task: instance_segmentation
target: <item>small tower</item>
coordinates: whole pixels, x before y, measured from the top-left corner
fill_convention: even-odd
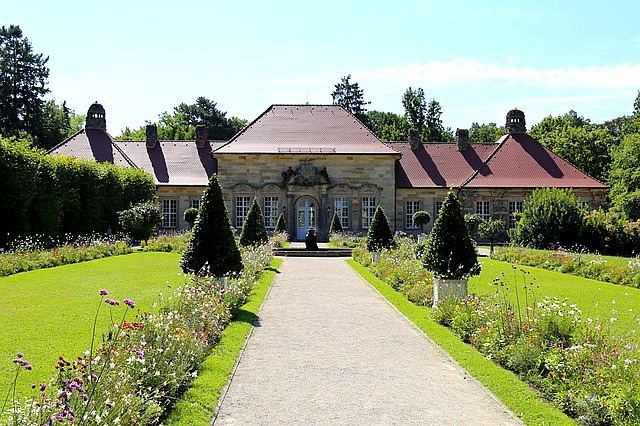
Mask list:
[[[86,117],[85,129],[99,130],[106,131],[106,124],[105,111],[102,105],[96,102],[89,107]]]
[[[527,134],[526,127],[525,114],[521,111],[517,109],[513,109],[507,113],[506,118],[505,130],[507,134]]]
[[[458,151],[466,151],[469,145],[469,130],[467,129],[459,129],[459,127],[456,131],[455,136],[455,142],[457,143]]]
[[[201,125],[196,125],[196,146],[199,148],[203,148],[206,144],[208,142],[207,127],[204,125],[199,124]]]
[[[157,128],[156,124],[147,124],[145,130],[146,142],[146,146],[149,150],[153,148],[157,145],[158,141],[158,137]]]

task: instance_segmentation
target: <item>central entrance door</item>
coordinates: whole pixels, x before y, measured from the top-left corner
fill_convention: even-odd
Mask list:
[[[296,233],[297,240],[304,240],[307,232],[310,227],[317,228],[316,224],[317,206],[313,200],[304,198],[299,201],[296,210],[297,218],[296,222],[297,234]]]

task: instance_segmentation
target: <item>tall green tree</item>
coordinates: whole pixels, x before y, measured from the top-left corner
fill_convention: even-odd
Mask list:
[[[362,122],[366,124],[367,117],[366,113],[367,113],[366,105],[371,103],[364,101],[364,91],[359,86],[358,82],[352,83],[350,82],[351,76],[350,74],[341,79],[340,83],[335,85],[335,89],[331,94],[334,105],[340,105],[355,116]]]
[[[615,138],[605,128],[593,124],[587,119],[578,115],[574,110],[557,117],[548,116],[531,128],[530,134],[539,141],[560,156],[593,177],[605,182],[609,173],[611,162],[611,152],[616,144]]]
[[[441,119],[442,111],[441,104],[432,98],[427,105],[425,129],[424,130],[423,140],[428,141],[446,142],[453,140],[453,132],[449,129],[445,128]]]
[[[403,141],[407,139],[408,135],[409,126],[406,119],[402,116],[391,112],[374,111],[367,111],[367,124],[370,130],[380,139],[386,142]]]
[[[218,277],[242,271],[243,266],[240,252],[236,244],[221,188],[216,175],[210,178],[208,186],[203,195],[198,219],[194,225],[188,248],[183,255],[181,261],[181,266],[184,272],[199,272],[206,266],[210,275]]]
[[[19,26],[10,25],[9,27],[0,26],[0,132],[4,135],[16,135],[22,131],[32,134],[38,116],[44,104],[43,98],[50,90],[46,87],[49,74],[49,70],[46,66],[48,59],[41,54],[34,53],[30,42],[24,35]]]
[[[65,101],[61,104],[57,104],[55,99],[47,100],[38,113],[35,120],[34,127],[31,132],[36,139],[37,145],[42,148],[48,149],[58,144],[81,128],[84,117],[78,120],[74,111],[68,108]]]
[[[473,122],[469,130],[469,141],[479,143],[492,143],[496,142],[499,138],[505,134],[505,130],[504,127],[498,127],[496,123],[482,124],[481,125],[476,122]]]
[[[435,141],[440,142],[453,140],[453,134],[451,129],[445,129],[441,120],[442,110],[440,103],[433,99],[428,102],[426,100],[424,90],[420,88],[413,90],[410,86],[403,95],[402,99],[402,103],[405,110],[405,118],[410,128],[417,130],[422,141]]]
[[[625,214],[629,220],[635,220],[640,219],[640,211],[635,207],[637,198],[640,198],[640,170],[638,166],[640,163],[640,133],[626,135],[619,146],[614,149],[612,156],[612,162],[609,180],[609,184],[611,185],[610,196],[614,209]]]

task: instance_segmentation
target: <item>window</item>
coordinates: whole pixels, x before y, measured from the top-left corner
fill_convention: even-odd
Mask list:
[[[413,222],[413,217],[414,213],[420,210],[420,201],[407,201],[405,211],[405,227],[408,229],[416,229],[419,227]]]
[[[340,223],[343,229],[349,228],[349,215],[350,199],[346,197],[335,197],[334,200],[334,209],[340,221]]]
[[[177,228],[177,199],[162,199],[162,220],[161,224],[163,228]]]
[[[480,215],[483,221],[490,219],[490,201],[477,201],[476,204],[476,214]]]
[[[201,203],[201,199],[192,199],[191,202],[191,207],[199,210],[200,208]]]
[[[236,197],[235,216],[235,228],[242,228],[243,224],[248,212],[250,205],[251,197],[247,196]]]
[[[365,229],[369,228],[374,216],[376,207],[376,197],[363,197],[362,202],[362,228]]]
[[[508,225],[509,229],[512,229],[516,227],[516,213],[520,213],[523,212],[523,201],[511,201],[508,203],[509,211],[509,221]]]
[[[435,222],[435,221],[439,215],[440,210],[442,209],[443,201],[435,201],[434,206],[433,222]]]
[[[266,228],[275,228],[278,219],[279,211],[279,200],[277,196],[264,196],[264,219]]]

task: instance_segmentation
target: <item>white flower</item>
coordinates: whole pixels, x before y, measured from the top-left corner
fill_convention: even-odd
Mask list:
[[[610,321],[612,324],[616,322],[617,320],[617,318],[616,317],[612,317],[611,316]]]

